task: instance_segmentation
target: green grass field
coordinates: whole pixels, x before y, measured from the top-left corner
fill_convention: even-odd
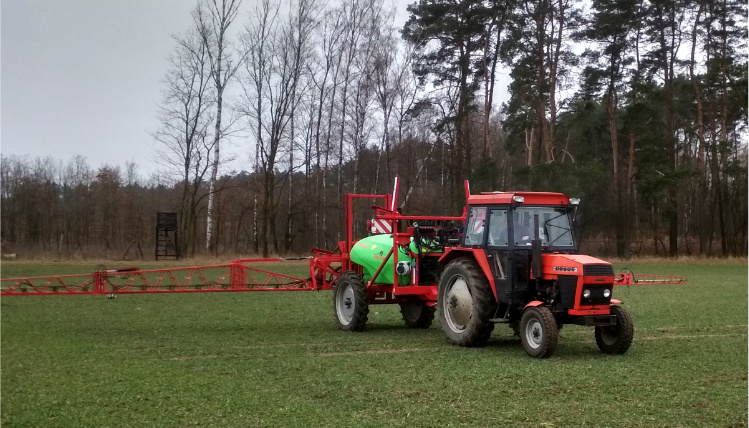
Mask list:
[[[567,325],[561,332],[556,354],[548,360],[529,359],[507,326],[498,326],[488,347],[474,349],[459,348],[447,344],[437,321],[427,330],[405,329],[396,307],[373,306],[365,333],[347,333],[334,329],[331,292],[214,293],[151,295],[124,295],[112,300],[99,296],[3,297],[1,304],[1,407],[3,427],[322,427],[456,427],[747,427],[747,261],[712,265],[708,262],[616,264],[642,273],[686,275],[690,281],[688,285],[616,287],[614,294],[631,312],[636,327],[633,346],[623,357],[599,354],[591,330]],[[2,277],[89,272],[94,266],[55,264],[3,263]]]

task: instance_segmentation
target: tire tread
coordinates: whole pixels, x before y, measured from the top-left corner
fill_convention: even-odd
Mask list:
[[[623,308],[619,306],[611,306],[611,313],[617,316],[617,326],[619,329],[619,336],[614,344],[608,344],[603,341],[601,334],[605,327],[595,327],[595,338],[598,346],[602,353],[609,354],[625,354],[630,347],[633,340],[634,332],[633,322],[629,313]]]
[[[347,331],[361,332],[365,329],[368,319],[369,310],[368,303],[366,286],[359,275],[353,271],[346,271],[340,275],[335,284],[333,296],[334,316],[339,329]],[[338,317],[337,307],[339,286],[345,282],[350,282],[354,293],[354,305],[355,309],[353,317],[349,324],[343,324]]]
[[[553,355],[556,349],[558,340],[558,329],[556,319],[552,311],[548,308],[544,306],[537,306],[525,309],[521,317],[520,330],[521,342],[528,355],[535,358],[547,358]],[[531,348],[527,343],[526,332],[526,326],[531,318],[537,318],[542,325],[545,339],[541,346],[536,349]]]
[[[462,257],[449,262],[443,273],[443,278],[453,270],[458,269],[464,276],[473,297],[473,305],[474,315],[463,333],[452,332],[447,325],[444,309],[440,303],[440,323],[449,341],[455,345],[467,347],[476,347],[483,346],[488,342],[494,328],[494,323],[490,322],[496,308],[496,302],[488,281],[480,267],[474,259],[466,257]],[[441,301],[447,285],[441,279],[439,294]]]
[[[407,314],[407,309],[403,306],[407,304],[407,303],[400,304],[400,309],[402,317],[406,327],[420,329],[426,329],[430,327],[433,321],[435,314],[435,307],[430,307],[425,304],[427,303],[422,301],[421,304],[422,304],[421,311],[417,319],[411,319]]]

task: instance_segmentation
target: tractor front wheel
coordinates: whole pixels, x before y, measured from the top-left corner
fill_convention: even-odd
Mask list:
[[[347,271],[340,275],[335,284],[334,291],[334,309],[337,325],[341,330],[350,331],[363,331],[368,320],[368,315],[369,311],[368,304],[366,287],[359,275],[352,271]]]
[[[541,306],[526,308],[522,315],[520,325],[520,332],[521,342],[527,354],[532,357],[537,358],[547,358],[553,355],[557,345],[558,335],[558,330],[556,320],[553,313],[549,308]]]
[[[435,307],[430,307],[423,301],[410,302],[400,303],[400,310],[406,326],[412,328],[426,329],[430,326],[434,318]]]
[[[445,269],[440,279],[438,301],[440,322],[443,330],[449,341],[455,345],[472,347],[485,345],[494,329],[494,325],[490,320],[496,308],[496,302],[488,281],[483,272],[475,260],[467,258],[459,258],[450,262]]]
[[[612,315],[616,315],[616,325],[610,326],[601,326],[595,327],[595,338],[598,346],[602,353],[609,354],[624,354],[629,348],[632,342],[634,331],[632,319],[626,310],[619,306],[611,306],[610,310]]]

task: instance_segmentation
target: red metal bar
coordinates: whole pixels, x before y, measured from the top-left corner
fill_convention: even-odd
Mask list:
[[[136,293],[203,292],[230,291],[309,291],[317,289],[317,284],[311,279],[304,279],[256,267],[248,264],[259,262],[279,262],[283,259],[241,259],[228,264],[164,269],[142,270],[133,270],[103,269],[90,274],[16,278],[4,279],[0,280],[0,296],[21,295],[123,294]],[[332,256],[326,263],[318,261],[318,268],[325,270],[331,269],[329,263],[336,260]],[[324,281],[322,287],[326,289]]]
[[[681,276],[671,275],[657,275],[645,274],[623,273],[617,273],[614,283],[616,285],[650,285],[687,284],[689,279]]]
[[[352,247],[356,241],[353,235],[353,201],[356,199],[372,199],[376,200],[381,199],[385,201],[385,206],[391,206],[392,196],[388,194],[389,195],[356,194],[346,194],[344,197],[344,212],[345,217],[344,221],[346,237],[346,241],[342,243],[339,242],[339,247],[343,256],[342,263],[342,270],[346,271],[354,269],[348,255]]]
[[[333,289],[333,285],[340,274],[343,264],[343,255],[332,251],[314,248],[312,252],[316,255],[310,259],[309,273],[313,288],[317,290],[329,290]],[[333,264],[339,265],[334,267]]]
[[[466,220],[464,216],[456,217],[458,216],[424,216],[408,215],[406,216],[395,213],[396,214],[384,215],[378,215],[377,218],[388,220],[444,220],[461,221]]]

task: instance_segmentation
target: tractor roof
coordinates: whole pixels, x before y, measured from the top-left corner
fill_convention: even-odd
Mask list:
[[[513,203],[513,196],[521,196],[525,199],[523,205],[569,205],[569,197],[565,194],[553,192],[534,192],[512,191],[510,192],[484,192],[474,195],[469,195],[468,200],[468,205],[510,204]]]

